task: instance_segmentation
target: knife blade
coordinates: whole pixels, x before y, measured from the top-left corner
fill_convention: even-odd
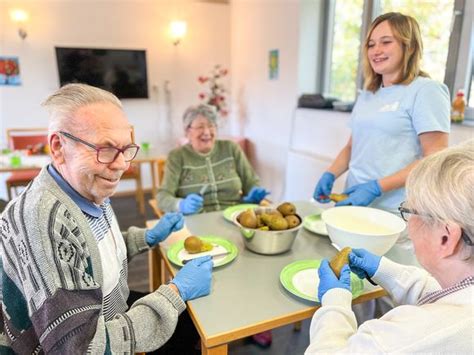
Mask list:
[[[231,253],[229,252],[231,251],[224,251],[226,252],[217,253],[219,254],[210,255],[212,259],[213,259],[217,257],[225,256]],[[183,259],[182,261],[183,265],[191,261],[192,260],[197,258],[197,257],[195,258]],[[207,255],[209,255],[208,253]],[[205,256],[204,254],[203,256]]]
[[[377,286],[378,286],[378,284],[372,280],[370,276],[365,272],[365,277],[372,285]],[[333,242],[331,243],[333,247],[339,251],[341,251],[341,247],[335,243]]]
[[[206,185],[203,185],[199,192],[199,195],[203,196],[207,190],[209,186],[209,184],[204,184]]]

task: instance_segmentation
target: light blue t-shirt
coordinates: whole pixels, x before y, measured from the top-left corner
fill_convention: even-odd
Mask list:
[[[369,91],[363,91],[359,96],[352,112],[350,126],[352,130],[352,150],[346,187],[385,177],[397,172],[422,156],[422,151],[418,135],[425,132],[437,131],[450,133],[450,102],[448,89],[445,85],[425,77],[419,77],[408,85],[395,85],[380,89],[373,93]],[[405,189],[401,188],[383,194],[369,206],[395,212],[405,197]]]

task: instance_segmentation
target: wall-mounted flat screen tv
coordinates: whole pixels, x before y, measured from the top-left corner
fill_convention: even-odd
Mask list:
[[[68,83],[84,83],[104,89],[113,93],[120,98],[148,98],[148,89],[146,59],[146,51],[142,50],[108,49],[78,48],[55,47],[60,83],[61,86]]]

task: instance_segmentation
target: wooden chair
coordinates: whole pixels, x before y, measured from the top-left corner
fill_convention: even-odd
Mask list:
[[[145,199],[144,194],[141,177],[141,168],[139,163],[135,163],[131,162],[129,169],[122,174],[121,180],[135,180],[136,186],[135,194],[135,198],[139,207],[139,211],[143,216],[145,213]],[[135,143],[135,134],[134,127],[132,124],[131,129],[131,137],[132,143]]]
[[[148,255],[149,273],[149,288],[150,292],[154,291],[158,288],[160,283],[159,280],[166,280],[165,269],[162,264],[163,263],[156,247],[149,251]],[[148,202],[153,211],[158,219],[162,217],[164,213],[158,206],[158,202],[155,195],[155,198],[149,199]],[[164,171],[166,160],[160,160],[157,162],[158,174],[158,183],[160,186],[163,181]]]
[[[163,180],[166,161],[162,159],[157,161],[158,179],[158,184],[160,187],[163,181]],[[164,213],[158,206],[158,202],[155,195],[153,198],[148,200],[148,202],[153,211],[158,218],[162,217]]]
[[[158,207],[158,203],[156,199],[149,199],[148,202],[154,213],[155,213],[156,217],[161,218],[164,214],[164,212]]]
[[[46,146],[48,143],[48,132],[47,128],[11,128],[6,131],[9,149],[14,150],[23,150],[27,149],[31,146],[42,144]],[[31,170],[25,170],[11,173],[11,175],[6,179],[6,184],[8,199],[11,200],[13,196],[12,192],[15,191],[15,195],[17,187],[27,186],[39,173],[40,169],[33,169]]]
[[[142,185],[140,164],[136,163],[131,163],[129,169],[122,174],[121,180],[134,179],[136,184],[135,198],[139,207],[139,211],[143,216],[145,213],[145,200],[144,191]]]

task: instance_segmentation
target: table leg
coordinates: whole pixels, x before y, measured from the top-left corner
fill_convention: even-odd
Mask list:
[[[157,190],[157,183],[156,178],[157,180],[156,173],[155,161],[150,161],[151,178],[152,182],[152,198],[154,199],[156,198]]]
[[[162,281],[162,261],[157,248],[149,249],[148,256],[149,278],[149,292],[153,292],[161,285]]]
[[[228,353],[228,344],[225,344],[210,348],[208,348],[203,344],[205,343],[201,342],[201,354],[204,355],[227,355]]]
[[[162,257],[160,257],[160,267],[161,271],[160,280],[161,284],[164,284],[171,280],[171,276],[168,270]]]

